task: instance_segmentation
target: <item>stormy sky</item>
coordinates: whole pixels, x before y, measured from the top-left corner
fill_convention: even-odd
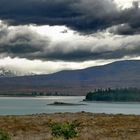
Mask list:
[[[23,0],[0,0],[0,67],[3,67],[23,73],[35,73],[39,74],[44,73],[50,73],[66,69],[78,69],[98,65],[100,65],[120,60],[136,59],[140,60],[140,14],[139,1],[127,0]]]

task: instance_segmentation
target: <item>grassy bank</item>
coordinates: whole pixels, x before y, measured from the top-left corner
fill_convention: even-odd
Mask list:
[[[0,119],[0,128],[5,131],[8,132],[12,140],[63,140],[63,138],[57,138],[53,137],[51,133],[52,133],[51,125],[55,123],[62,123],[60,124],[75,122],[79,124],[77,128],[76,127],[77,135],[77,136],[71,140],[125,140],[139,140],[140,136],[140,116],[130,115],[114,115],[100,114],[86,113],[82,112],[80,113],[68,113],[46,114],[41,114],[25,116],[1,116]]]

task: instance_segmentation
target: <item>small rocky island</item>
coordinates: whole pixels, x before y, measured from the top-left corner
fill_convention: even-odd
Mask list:
[[[106,89],[98,89],[92,92],[90,92],[86,95],[86,99],[83,101],[104,101],[119,102],[140,102],[140,89],[134,88],[127,88],[113,89],[110,88]]]
[[[86,104],[73,103],[60,102],[55,102],[47,105],[51,105],[62,106],[75,106],[84,105]]]

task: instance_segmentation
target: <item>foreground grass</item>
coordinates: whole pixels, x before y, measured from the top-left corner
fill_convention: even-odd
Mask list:
[[[82,112],[80,113],[68,113],[46,114],[41,114],[25,116],[1,116],[0,119],[0,129],[7,132],[10,136],[12,140],[63,140],[63,138],[56,138],[52,136],[52,130],[51,128],[52,124],[59,123],[59,124],[70,123],[74,122],[78,124],[77,130],[77,134],[75,138],[72,138],[72,140],[139,140],[140,138],[140,116],[130,115],[112,115],[100,114],[86,113]]]

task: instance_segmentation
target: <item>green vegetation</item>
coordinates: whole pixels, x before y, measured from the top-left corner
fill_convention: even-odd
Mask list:
[[[63,123],[55,123],[51,126],[52,130],[52,135],[55,137],[60,138],[58,137],[63,137],[64,139],[69,140],[71,138],[72,138],[76,137],[78,133],[77,130],[78,123],[76,123],[75,121],[71,123],[68,122],[66,123],[61,124]]]
[[[113,89],[110,88],[106,89],[100,89],[96,90],[93,92],[89,92],[86,96],[86,100],[89,101],[111,101],[126,102],[140,102],[140,89],[134,88],[129,88],[117,89]]]
[[[0,130],[0,140],[11,140],[9,134],[6,132],[2,130]]]

